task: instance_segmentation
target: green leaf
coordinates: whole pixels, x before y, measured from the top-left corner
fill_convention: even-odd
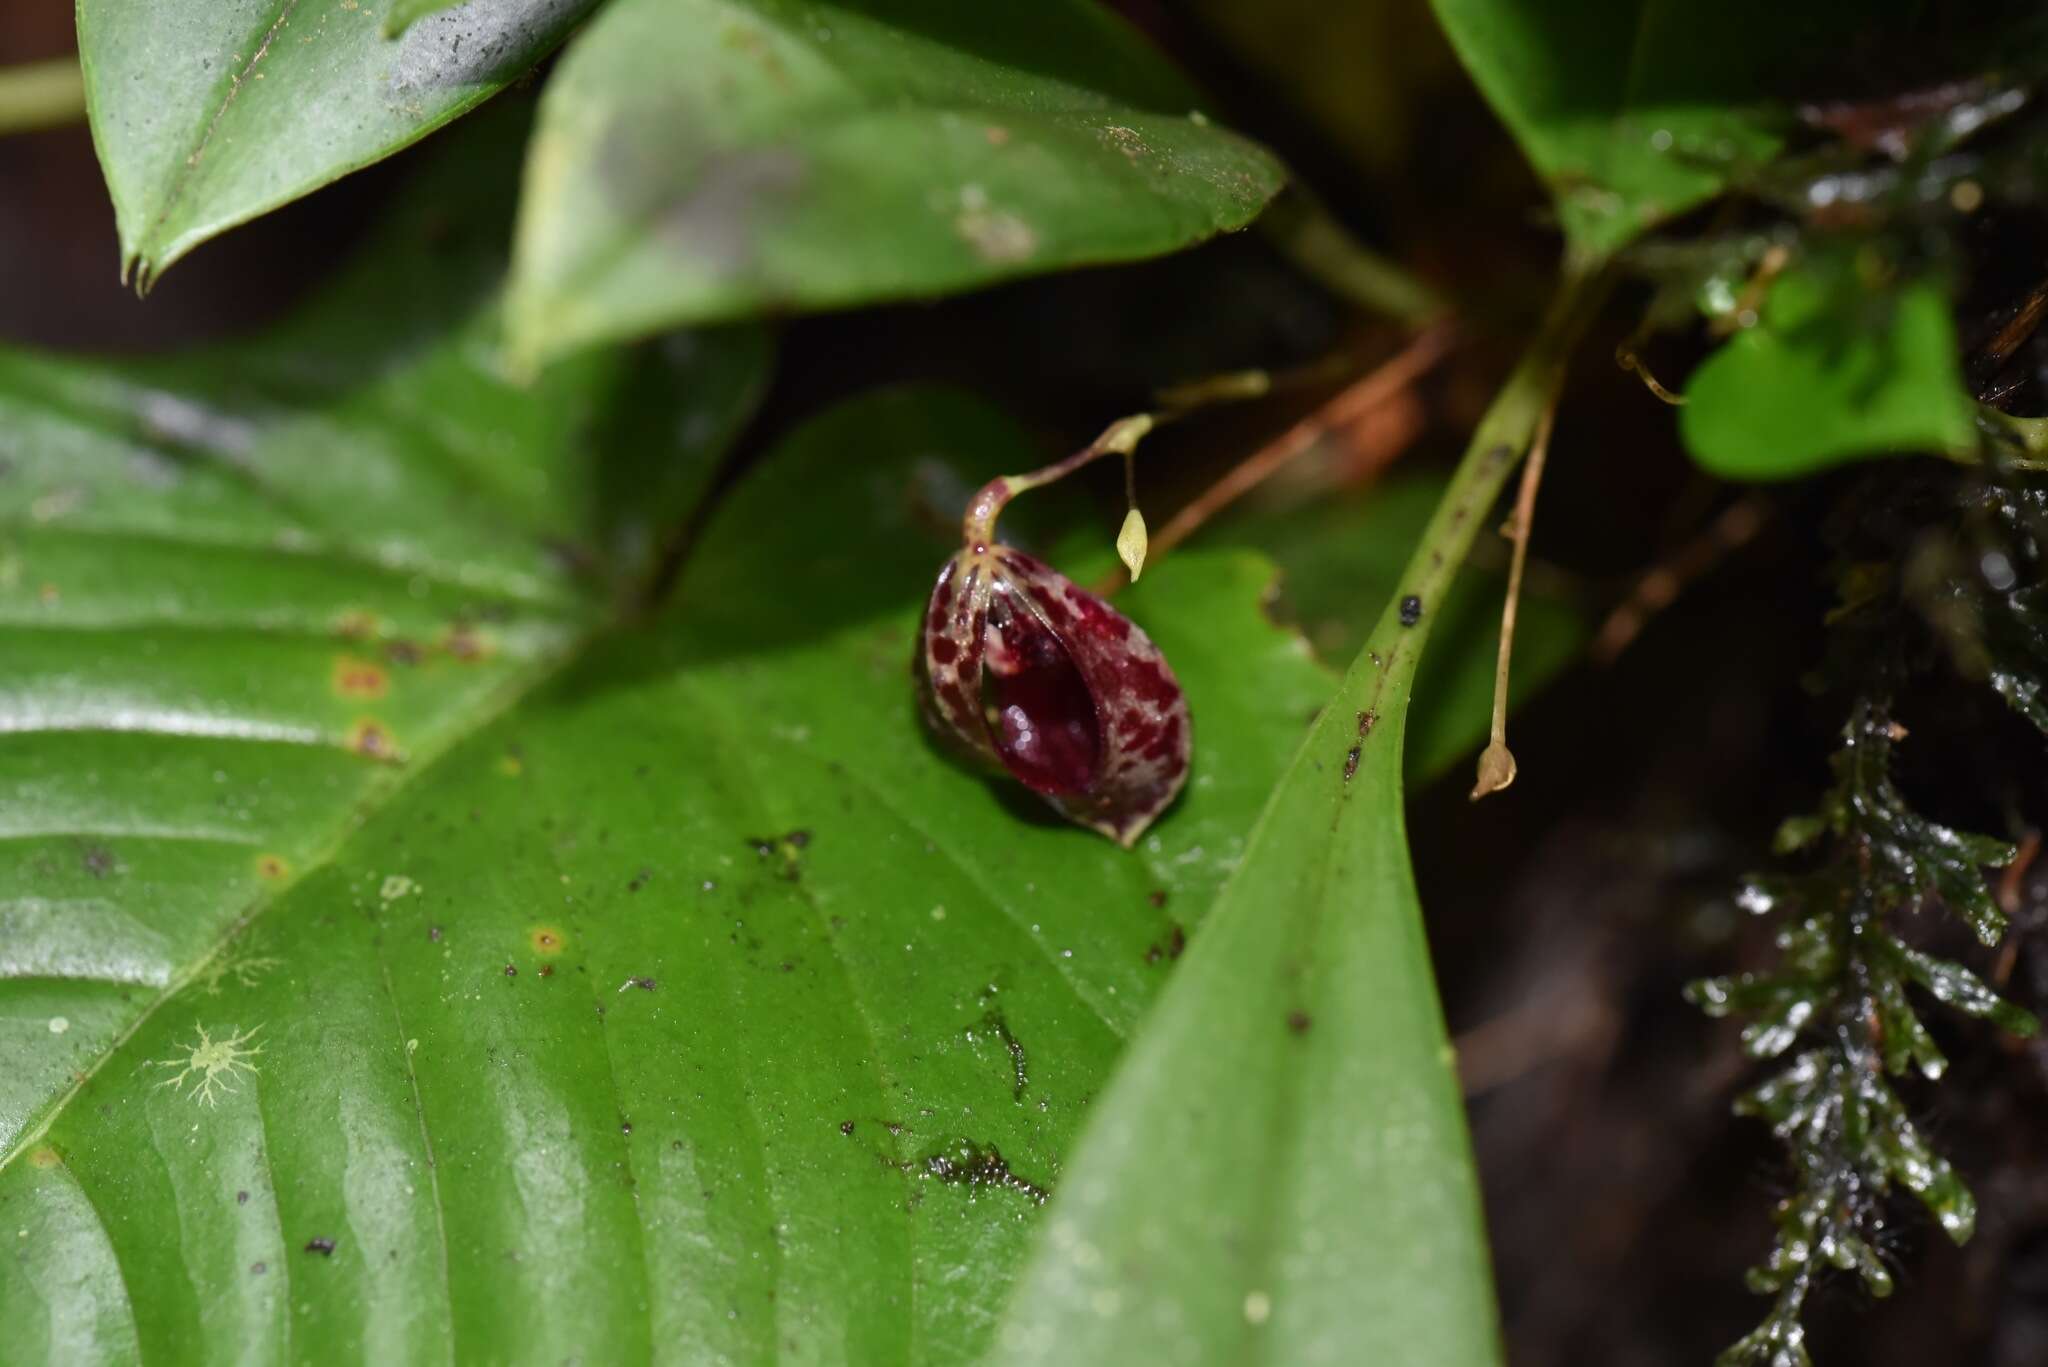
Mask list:
[[[1392,1362],[1466,1365],[1498,1361],[1485,1246],[1458,1085],[1424,946],[1401,816],[1400,739],[1414,655],[1406,652],[1385,671],[1362,656],[1276,790],[1239,868],[1096,1110],[1003,1331],[999,1364]],[[1357,715],[1379,719],[1361,736]]]
[[[1423,940],[1402,822],[1401,739],[1421,626],[1379,664],[1362,654],[1276,789],[1229,884],[1096,1110],[1000,1338],[999,1364],[1391,1362],[1470,1365],[1498,1360],[1487,1260],[1457,1081]]]
[[[1574,271],[1529,352],[1488,413],[1360,654],[1270,797],[1211,915],[1096,1106],[998,1335],[998,1366],[1370,1362],[1471,1367],[1500,1360],[1481,1209],[1454,1060],[1436,996],[1405,839],[1401,748],[1420,657],[1455,569],[1554,395],[1565,353],[1604,291]]]
[[[1679,429],[1695,461],[1716,476],[1748,480],[1786,479],[1863,458],[1905,452],[1965,453],[1976,448],[1974,409],[1963,386],[1957,342],[1945,293],[1935,281],[1915,278],[1887,292],[1863,282],[1850,258],[1830,255],[1805,260],[1774,283],[1757,326],[1737,334],[1699,366],[1688,385]]]
[[[295,1344],[366,1361],[968,1361],[978,1350],[1081,1113],[1225,873],[1327,679],[1259,610],[1272,570],[1244,553],[1183,553],[1121,601],[1174,658],[1202,746],[1188,792],[1131,854],[950,763],[919,735],[907,662],[920,610],[968,492],[994,471],[1037,463],[1010,425],[962,398],[911,392],[863,400],[802,428],[741,484],[703,532],[664,615],[635,627],[618,614],[758,387],[759,336],[720,332],[569,362],[522,391],[491,374],[488,306],[437,341],[422,316],[423,270],[386,253],[294,330],[223,358],[104,368],[14,354],[0,362],[0,718],[0,1224],[17,1231],[0,1298],[9,1362],[289,1356]],[[1016,509],[1011,531],[1074,519],[1049,493]],[[415,225],[427,262],[446,249],[426,214]],[[381,353],[351,345],[389,328],[401,341]]]
[[[1787,5],[1761,0],[1706,6],[1675,0],[1583,0],[1579,3],[1530,4],[1520,0],[1432,0],[1437,16],[1471,75],[1549,186],[1565,233],[1576,248],[1595,254],[1610,252],[1657,223],[1721,192],[1732,174],[1777,152],[1790,118],[1768,97],[1798,87],[1788,81],[1816,53],[1832,52],[1839,32],[1873,23],[1869,8],[1836,3]]]
[[[1135,35],[1086,0],[1055,0],[963,8],[946,0],[788,0],[615,0],[572,45],[545,92],[521,210],[512,318],[514,348],[533,360],[686,322],[931,295],[1024,274],[1160,254],[1247,224],[1281,184],[1272,156],[1196,113],[1197,97]]]
[[[78,38],[94,135],[116,212],[125,271],[139,265],[143,285],[205,240],[394,152],[472,108],[529,69],[591,6],[595,0],[474,0],[416,23],[396,42],[383,37],[374,0],[79,0]]]
[[[1364,645],[1366,624],[1359,621],[1358,604],[1392,598],[1405,561],[1446,487],[1446,479],[1436,474],[1403,474],[1356,497],[1321,498],[1292,508],[1258,512],[1232,520],[1216,531],[1219,538],[1259,548],[1282,567],[1279,614],[1299,626],[1324,660],[1351,660]],[[1410,783],[1423,783],[1442,775],[1478,749],[1490,727],[1504,576],[1476,571],[1460,577],[1434,614],[1433,648],[1419,665],[1415,705],[1405,741],[1405,772]],[[1525,583],[1519,611],[1510,693],[1511,705],[1520,706],[1576,662],[1589,634],[1584,614],[1569,597]]]
[[[386,38],[395,38],[402,34],[411,24],[424,17],[452,7],[465,0],[390,0],[385,15],[382,32]]]
[[[2025,1038],[2037,1034],[2040,1027],[2038,1019],[2025,1009],[2007,1001],[1981,979],[1962,965],[1919,951],[1888,935],[1873,942],[1878,953],[1944,1004],[1973,1016],[1989,1020],[2005,1030]]]

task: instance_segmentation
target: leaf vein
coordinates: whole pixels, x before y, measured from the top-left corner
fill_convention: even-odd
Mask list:
[[[581,652],[572,648],[517,675],[465,725],[454,726],[438,737],[415,762],[393,771],[395,777],[373,787],[335,824],[326,844],[279,885],[260,896],[218,935],[206,953],[164,987],[45,1110],[41,1117],[24,1128],[14,1145],[0,1155],[0,1172],[5,1170],[42,1137],[113,1056],[126,1046],[162,1007],[203,976],[208,966],[310,873],[331,864],[365,815],[380,808],[434,767],[443,756],[496,720]]]

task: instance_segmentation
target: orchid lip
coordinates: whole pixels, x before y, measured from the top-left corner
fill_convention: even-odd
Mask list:
[[[1023,783],[1042,794],[1083,793],[1093,786],[1100,769],[1102,735],[1094,697],[1068,652],[1034,606],[1005,579],[996,580],[984,628],[984,696],[990,718],[991,739],[1006,768]]]
[[[1042,562],[1004,546],[971,543],[942,568],[929,603],[917,662],[926,717],[933,729],[959,749],[1023,782],[1070,818],[1128,846],[1177,795],[1186,780],[1191,737],[1184,697],[1161,652],[1134,623]]]

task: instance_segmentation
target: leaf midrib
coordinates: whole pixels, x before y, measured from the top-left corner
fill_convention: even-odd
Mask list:
[[[162,207],[140,234],[124,265],[124,275],[139,262],[143,268],[137,278],[138,292],[146,293],[152,276],[169,263],[154,261],[150,246],[165,227],[195,174],[220,124],[258,63],[267,55],[277,36],[300,1],[283,0],[275,18],[266,26],[253,54],[239,71],[230,72],[228,88],[218,107],[167,187]]]
[[[1402,762],[1411,690],[1401,696],[1397,715],[1387,716],[1380,711],[1389,686],[1411,686],[1425,637],[1415,636],[1395,644],[1374,671],[1376,677],[1363,710],[1381,718],[1360,740],[1361,752],[1377,744],[1369,759],[1362,754],[1359,767],[1391,765],[1391,787],[1398,797],[1403,791]],[[1278,1246],[1277,1228],[1301,1175],[1291,1163],[1276,1160],[1263,1166],[1274,1177],[1272,1197],[1260,1206],[1245,1266],[1264,1286],[1279,1280],[1265,1274],[1273,1267]],[[1331,814],[1332,839],[1316,842],[1312,873],[1316,890],[1300,912],[1305,925],[1300,944],[1319,947],[1326,922],[1327,898],[1338,853],[1337,831],[1353,797],[1353,779],[1346,779]],[[1297,1101],[1305,1082],[1303,1067],[1281,1068],[1275,1087],[1281,1096],[1268,1125],[1272,1156],[1290,1153],[1303,1128],[1304,1114]],[[1346,678],[1273,790],[1276,795],[1287,789],[1302,766],[1311,765],[1324,723],[1353,709]],[[1247,839],[1246,851],[1212,908],[1211,921],[1235,886],[1279,804],[1269,801]],[[1271,1335],[1258,1334],[1247,1324],[1242,1341],[1250,1356],[1261,1362],[1272,1362]]]
[[[438,1265],[444,1302],[451,1307],[447,1338],[450,1363],[462,1360],[455,1350],[456,1317],[452,1313],[454,1299],[445,1208],[439,1180],[439,1166],[426,1116],[413,1055],[406,1047],[407,1040],[403,1012],[383,949],[381,931],[371,937],[371,950],[377,961],[381,979],[397,1030],[399,1053],[404,1060],[407,1081],[425,1159],[434,1213],[439,1258]]]

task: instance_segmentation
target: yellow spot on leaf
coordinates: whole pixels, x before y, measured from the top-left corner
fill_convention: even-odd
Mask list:
[[[259,876],[267,881],[278,881],[288,876],[290,872],[290,864],[282,856],[267,853],[258,856],[256,866]]]
[[[529,933],[530,942],[535,952],[545,956],[552,956],[560,953],[566,945],[566,935],[559,928],[543,925],[534,927]]]
[[[56,1167],[62,1162],[61,1155],[50,1145],[42,1145],[32,1150],[27,1157],[31,1166],[40,1169],[48,1169]]]
[[[340,655],[335,658],[332,673],[332,689],[339,697],[357,700],[374,700],[383,698],[389,691],[390,675],[382,665],[348,655]]]
[[[373,614],[361,609],[349,609],[338,615],[334,622],[333,631],[341,638],[354,640],[371,638],[379,635],[379,621]]]

